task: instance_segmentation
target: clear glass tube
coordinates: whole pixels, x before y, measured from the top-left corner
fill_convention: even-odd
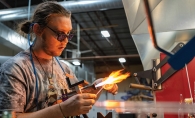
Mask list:
[[[183,96],[184,95],[180,94],[180,103],[179,101],[180,106],[178,110],[178,118],[184,118],[184,115],[182,107],[183,102],[184,98],[183,100]]]

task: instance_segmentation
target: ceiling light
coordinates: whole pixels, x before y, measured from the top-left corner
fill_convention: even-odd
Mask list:
[[[126,59],[124,58],[119,58],[119,62],[124,63],[126,62]]]
[[[108,31],[106,30],[102,31],[101,32],[102,36],[105,37],[110,37],[110,35]]]
[[[73,61],[72,63],[76,66],[78,66],[82,64],[78,61]]]

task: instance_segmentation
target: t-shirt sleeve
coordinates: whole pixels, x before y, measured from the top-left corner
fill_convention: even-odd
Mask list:
[[[26,93],[24,77],[24,73],[22,71],[22,67],[21,69],[19,65],[12,63],[4,63],[0,69],[0,108],[3,109],[12,109],[17,112],[24,112],[24,107],[26,103]]]

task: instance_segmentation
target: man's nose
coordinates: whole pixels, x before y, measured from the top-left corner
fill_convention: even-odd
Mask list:
[[[64,43],[66,43],[64,44],[68,43],[68,37],[67,37],[61,42]]]

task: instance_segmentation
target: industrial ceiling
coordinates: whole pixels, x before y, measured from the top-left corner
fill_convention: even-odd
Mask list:
[[[61,4],[72,12],[72,21],[73,29],[78,30],[78,25],[80,29],[80,44],[77,48],[77,38],[79,34],[75,35],[75,36],[69,43],[61,56],[61,57],[65,59],[78,58],[83,62],[88,61],[94,61],[94,66],[108,66],[110,69],[113,66],[118,66],[122,68],[125,68],[129,66],[137,64],[141,64],[140,58],[137,50],[133,40],[131,36],[125,12],[123,5],[122,0],[92,0],[85,2],[88,0],[56,0]],[[0,0],[0,12],[3,14],[0,14],[0,21],[5,25],[10,28],[14,30],[16,29],[18,23],[28,18],[28,8],[31,8],[30,14],[32,14],[34,9],[36,5],[47,0],[4,0]],[[101,30],[108,30],[111,36],[107,38],[101,36]],[[118,59],[120,55],[126,58],[127,62],[123,64],[119,63]],[[76,52],[75,51],[80,53],[80,57],[74,57],[72,52]],[[6,14],[7,11],[10,14]],[[30,2],[30,7],[28,6]]]

